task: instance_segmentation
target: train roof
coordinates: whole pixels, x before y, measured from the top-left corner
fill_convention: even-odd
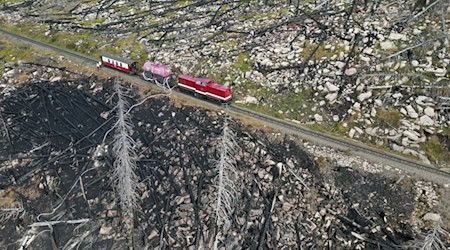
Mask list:
[[[101,55],[102,57],[106,57],[111,59],[125,63],[129,65],[133,64],[134,62],[135,64],[135,61],[125,58],[114,55],[107,53],[102,53]]]
[[[229,90],[229,88],[225,86],[214,83],[209,83],[209,86],[213,88],[221,91],[225,91]]]

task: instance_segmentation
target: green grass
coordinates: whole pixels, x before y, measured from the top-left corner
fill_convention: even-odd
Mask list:
[[[81,25],[86,26],[92,26],[96,24],[101,24],[105,22],[106,20],[106,18],[99,18],[97,19],[87,20],[80,23]]]
[[[445,147],[439,140],[437,136],[432,136],[424,143],[422,145],[425,152],[429,159],[434,162],[439,163],[450,163],[450,153]]]
[[[67,49],[95,58],[99,58],[100,54],[105,52],[118,55],[121,55],[123,50],[127,50],[131,51],[130,59],[135,59],[141,66],[145,62],[147,53],[146,49],[141,44],[136,41],[136,36],[132,35],[122,38],[107,39],[97,34],[88,31],[76,33],[60,32],[55,33],[45,36],[44,34],[47,30],[45,26],[37,26],[36,24],[28,23],[24,23],[19,26],[10,26],[4,25],[5,28],[13,32],[27,36],[37,40],[51,44],[55,46]],[[83,41],[79,44],[76,44],[80,41]],[[100,51],[99,48],[103,48]]]
[[[6,40],[0,40],[0,60],[1,60],[6,63],[7,62],[16,62],[20,60],[24,60],[27,61],[31,60],[32,57],[35,51],[29,47],[24,45],[20,45],[14,44]],[[4,63],[0,63],[0,77],[4,72]]]
[[[337,47],[333,50],[335,51],[325,49],[326,44],[322,44],[316,51],[314,55],[313,55],[311,59],[314,60],[319,60],[323,58],[330,58],[334,56],[334,55],[338,56],[340,53],[344,51],[344,48],[336,45],[333,46]],[[304,59],[308,58],[311,53],[315,50],[318,45],[313,43],[305,42],[305,44],[303,50],[301,54],[302,58]],[[354,49],[357,50],[357,48]]]
[[[234,62],[234,63],[233,67],[243,72],[251,70],[252,63],[249,57],[250,52],[245,52],[247,53],[242,53],[238,55]]]
[[[260,87],[260,86],[252,82],[244,82],[238,95],[243,96],[249,95],[264,99],[264,102],[257,105],[253,104],[245,104],[244,106],[255,111],[261,112],[281,119],[287,118],[288,119],[292,119],[300,121],[305,121],[311,113],[311,108],[312,106],[311,99],[313,92],[311,88],[305,88],[302,92],[298,93],[290,92],[282,94],[278,94],[269,89]],[[284,113],[279,113],[280,110]]]

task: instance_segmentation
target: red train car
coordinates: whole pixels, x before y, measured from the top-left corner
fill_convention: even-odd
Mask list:
[[[178,86],[183,89],[185,89],[204,96],[224,102],[228,102],[232,99],[231,90],[230,88],[223,86],[214,83],[212,79],[204,78],[198,78],[186,75],[180,75],[178,78]]]
[[[113,68],[131,74],[136,74],[137,72],[137,62],[124,58],[119,57],[114,55],[103,53],[105,54],[101,54],[101,61],[102,65]]]

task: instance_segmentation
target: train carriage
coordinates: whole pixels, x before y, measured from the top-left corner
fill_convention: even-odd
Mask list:
[[[102,54],[101,55],[101,61],[102,65],[113,68],[131,74],[136,74],[137,72],[137,62],[124,58],[119,57],[114,55],[104,53]]]
[[[152,62],[146,62],[143,66],[143,71],[142,75],[145,80],[150,81],[157,81],[158,83],[162,83],[166,82],[170,84],[171,86],[175,85],[175,81],[172,81],[176,78],[174,74],[170,71],[170,66],[166,65],[164,65]]]
[[[196,94],[199,94],[206,97],[224,102],[228,102],[231,101],[232,97],[230,88],[214,83],[212,79],[194,77],[186,75],[180,75],[178,78],[178,87],[189,90]]]

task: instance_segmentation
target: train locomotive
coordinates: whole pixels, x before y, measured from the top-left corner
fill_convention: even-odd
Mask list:
[[[224,103],[229,103],[232,99],[231,88],[217,84],[212,79],[201,77],[195,77],[187,75],[180,75],[178,76],[170,70],[170,66],[148,61],[143,65],[141,72],[137,69],[137,62],[124,58],[109,54],[101,54],[101,60],[99,64],[108,67],[116,69],[129,74],[136,74],[141,73],[143,78],[144,80],[158,83],[162,83],[171,87],[176,87],[183,91],[191,92],[195,96],[199,96],[203,97]]]

